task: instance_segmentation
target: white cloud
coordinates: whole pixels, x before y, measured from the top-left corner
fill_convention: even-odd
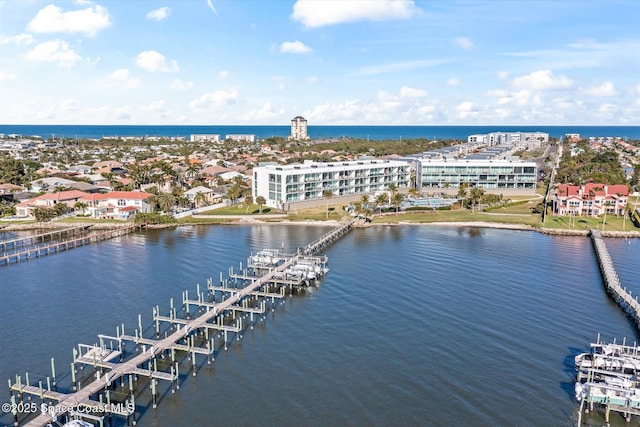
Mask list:
[[[220,70],[218,73],[218,77],[222,79],[226,79],[228,78],[230,74],[228,70]]]
[[[504,97],[508,96],[508,91],[501,89],[493,89],[495,90],[491,90],[487,91],[487,95],[493,97]]]
[[[138,54],[136,58],[136,64],[141,68],[154,72],[160,71],[161,72],[175,72],[179,71],[178,65],[175,60],[171,61],[171,65],[167,64],[167,60],[163,55],[158,52],[154,50],[144,51]]]
[[[146,105],[141,106],[140,109],[141,111],[154,112],[161,112],[165,109],[166,105],[165,101],[163,100],[158,100]]]
[[[454,87],[463,85],[462,84],[462,82],[457,77],[453,77],[447,80],[447,85],[450,86],[454,86]]]
[[[187,90],[193,88],[194,85],[192,81],[184,81],[180,79],[174,79],[171,83],[170,88],[173,90]]]
[[[537,92],[526,90],[522,90],[520,91],[510,92],[499,98],[497,102],[498,105],[504,105],[508,104],[515,105],[521,107],[527,107],[534,106],[539,107],[543,105],[543,102],[540,96]]]
[[[168,7],[163,7],[156,9],[149,12],[146,16],[147,19],[154,19],[158,21],[162,20],[168,17],[171,13],[171,9]]]
[[[413,0],[375,0],[341,1],[299,0],[294,4],[292,18],[307,27],[318,27],[348,22],[367,21],[381,21],[407,19],[419,13],[420,9],[416,7]]]
[[[61,112],[76,111],[80,110],[80,102],[77,100],[72,98],[68,98],[68,99],[63,100],[58,107],[58,108]]]
[[[306,54],[311,53],[312,49],[303,43],[299,41],[292,42],[283,42],[280,46],[280,53]]]
[[[286,111],[282,108],[277,111],[273,111],[273,108],[270,102],[265,102],[261,109],[257,109],[251,110],[245,114],[240,117],[247,122],[260,122],[277,117],[283,116]]]
[[[458,37],[453,40],[453,41],[457,46],[463,49],[468,50],[472,48],[473,48],[474,44],[472,40],[470,38],[466,37]]]
[[[604,103],[599,106],[597,110],[598,114],[610,117],[615,113],[618,111],[618,106],[614,104],[606,103]]]
[[[16,75],[12,74],[8,74],[1,70],[0,71],[0,81],[5,80],[13,79],[16,78]]]
[[[422,60],[410,61],[395,63],[370,66],[362,68],[355,73],[356,76],[363,76],[404,71],[441,65],[452,61],[448,59],[432,59],[430,60]]]
[[[58,32],[79,33],[83,33],[89,36],[95,36],[98,31],[107,28],[111,25],[109,13],[105,7],[97,5],[84,9],[66,12],[55,5],[51,4],[41,9],[40,9],[35,17],[28,24],[27,29],[32,32],[39,33],[53,33]]]
[[[132,117],[131,112],[131,108],[127,106],[123,107],[119,107],[114,110],[114,115],[117,120],[130,120]]]
[[[424,97],[428,96],[428,92],[423,90],[409,87],[405,86],[403,86],[402,88],[401,86],[399,93],[400,97],[405,98],[411,98]]]
[[[588,88],[584,89],[583,92],[588,95],[605,97],[608,96],[614,96],[618,95],[618,91],[617,91],[612,83],[608,81],[604,81],[601,85]]]
[[[465,101],[456,106],[456,110],[459,118],[463,119],[475,116],[478,114],[478,110],[474,102],[469,101]]]
[[[550,90],[563,89],[571,87],[573,83],[570,79],[562,75],[557,77],[553,76],[552,70],[541,70],[539,71],[535,71],[528,75],[518,77],[512,80],[512,84],[515,88],[529,90]]]
[[[313,84],[318,82],[318,77],[314,75],[308,77],[307,80],[308,83]]]
[[[218,15],[218,13],[211,0],[207,0],[207,4],[210,9],[216,15]]]
[[[140,82],[140,78],[133,78],[131,77],[128,69],[121,68],[116,70],[109,75],[109,78],[113,80],[125,82],[125,87],[130,88],[134,88],[139,87]]]
[[[195,112],[207,112],[214,111],[218,106],[231,105],[236,103],[238,98],[237,89],[233,88],[227,91],[220,90],[204,94],[198,98],[193,100],[189,104],[189,108]]]
[[[66,67],[71,67],[82,58],[71,48],[67,42],[59,39],[53,40],[36,45],[32,50],[25,53],[24,58],[29,61],[50,62],[57,62],[59,66]]]
[[[35,38],[31,35],[27,33],[23,33],[17,35],[0,39],[0,44],[15,44],[16,46],[27,45],[31,44],[35,42]]]

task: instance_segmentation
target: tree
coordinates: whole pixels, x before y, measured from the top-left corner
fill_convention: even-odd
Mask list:
[[[382,211],[382,207],[386,202],[387,204],[388,199],[386,194],[384,194],[382,193],[377,196],[375,201],[376,203],[376,207],[377,209],[378,207],[380,216],[381,216]]]
[[[41,207],[36,207],[33,212],[37,222],[47,222],[51,220],[51,219],[55,217],[55,214],[52,209]]]
[[[256,199],[256,203],[258,204],[259,210],[259,215],[262,211],[262,206],[266,203],[266,199],[262,196],[258,196]]]
[[[84,212],[88,205],[86,203],[79,201],[77,201],[74,205],[74,210],[75,208],[76,212],[81,212],[79,213],[84,214]]]
[[[323,197],[327,199],[327,208],[326,212],[327,220],[329,217],[329,200],[333,197],[333,193],[332,190],[324,190],[323,193]]]
[[[467,193],[468,183],[464,182],[461,182],[458,189],[457,197],[460,203],[461,208],[462,207],[464,206],[467,195]]]
[[[169,193],[163,193],[158,196],[157,202],[161,210],[167,213],[170,211],[173,206],[175,206],[176,200],[175,196],[173,194]]]
[[[413,187],[408,190],[409,197],[410,195],[412,198],[416,198],[420,196],[420,192],[418,189],[418,188]]]
[[[401,193],[395,193],[392,198],[392,202],[396,209],[396,215],[398,215],[399,207],[402,202],[404,199],[404,195]]]
[[[206,194],[201,191],[199,191],[195,194],[194,199],[195,207],[198,208],[204,204],[207,200]]]
[[[363,195],[362,195],[360,200],[361,206],[368,206],[369,202],[369,196],[365,194]]]
[[[478,205],[484,194],[484,190],[482,188],[478,187],[474,187],[470,190],[471,208],[473,214],[474,210],[474,209],[476,205]]]

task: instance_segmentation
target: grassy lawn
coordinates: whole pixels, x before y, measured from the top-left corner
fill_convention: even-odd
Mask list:
[[[530,200],[525,203],[510,205],[503,207],[492,209],[488,211],[488,213],[509,214],[532,214],[532,210],[542,200],[538,199]]]
[[[275,209],[266,206],[262,206],[262,210],[259,214],[259,206],[256,204],[252,204],[248,206],[244,204],[239,204],[237,205],[224,207],[207,211],[200,213],[200,215],[248,215],[271,214],[276,214],[281,212]]]
[[[572,218],[568,217],[560,217],[548,216],[543,227],[551,228],[577,230],[603,229],[603,223],[604,217],[597,218],[585,217],[576,217]],[[629,218],[623,219],[623,217],[607,216],[604,226],[604,231],[640,231],[640,228],[635,227]]]
[[[377,216],[373,219],[372,223],[397,223],[401,222],[418,223],[449,222],[469,222],[480,221],[510,224],[524,224],[534,226],[538,226],[540,223],[539,215],[522,216],[498,215],[491,215],[481,212],[472,213],[468,210],[458,209],[459,210],[443,211],[413,212],[394,214],[388,214],[381,217]]]

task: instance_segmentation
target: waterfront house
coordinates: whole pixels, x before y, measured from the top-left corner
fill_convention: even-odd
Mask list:
[[[68,210],[73,209],[76,202],[91,194],[77,190],[70,190],[68,191],[62,191],[54,193],[50,193],[39,196],[17,204],[16,209],[17,215],[23,217],[34,217],[34,210],[37,208],[53,208],[58,202],[66,205]]]
[[[553,211],[553,215],[565,216],[569,215],[597,217],[602,214],[611,214],[618,215],[623,214],[628,202],[629,190],[626,185],[610,185],[598,183],[590,183],[582,186],[565,184],[558,185],[555,189],[552,201]]]
[[[127,219],[133,216],[138,212],[145,213],[151,212],[151,206],[148,201],[151,194],[140,191],[113,191],[103,194],[91,194],[79,200],[87,205],[85,212],[94,218],[104,218]]]

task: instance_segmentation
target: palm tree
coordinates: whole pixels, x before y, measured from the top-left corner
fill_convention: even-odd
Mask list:
[[[195,194],[194,199],[195,207],[198,208],[205,203],[207,199],[206,194],[201,191],[199,191]]]
[[[417,188],[413,187],[408,190],[409,197],[410,195],[412,198],[416,198],[420,195],[420,191]]]
[[[470,193],[472,213],[473,215],[474,211],[474,207],[479,203],[482,198],[484,191],[481,187],[475,187],[470,190]]]
[[[262,206],[266,203],[266,199],[262,196],[258,196],[257,198],[256,196],[256,203],[258,204],[259,208],[259,214],[260,214],[262,210]]]
[[[327,220],[329,217],[329,200],[333,197],[333,193],[332,190],[328,189],[323,191],[323,197],[327,199],[327,208],[326,212]]]
[[[361,196],[360,202],[361,202],[363,206],[369,204],[369,196],[366,194],[365,194]]]
[[[392,202],[396,209],[396,215],[398,215],[399,207],[402,202],[404,198],[404,195],[401,193],[396,193],[393,195]]]
[[[387,201],[388,199],[386,194],[385,194],[382,193],[377,196],[375,201],[376,203],[376,207],[380,209],[379,213],[381,217],[382,208],[382,204],[383,206]]]
[[[464,206],[464,203],[467,196],[467,193],[468,183],[464,182],[460,183],[458,191],[457,196],[460,202],[460,207]]]
[[[176,199],[174,195],[170,193],[163,193],[158,196],[158,204],[161,210],[167,213],[170,212],[171,208],[175,205],[176,201]]]

